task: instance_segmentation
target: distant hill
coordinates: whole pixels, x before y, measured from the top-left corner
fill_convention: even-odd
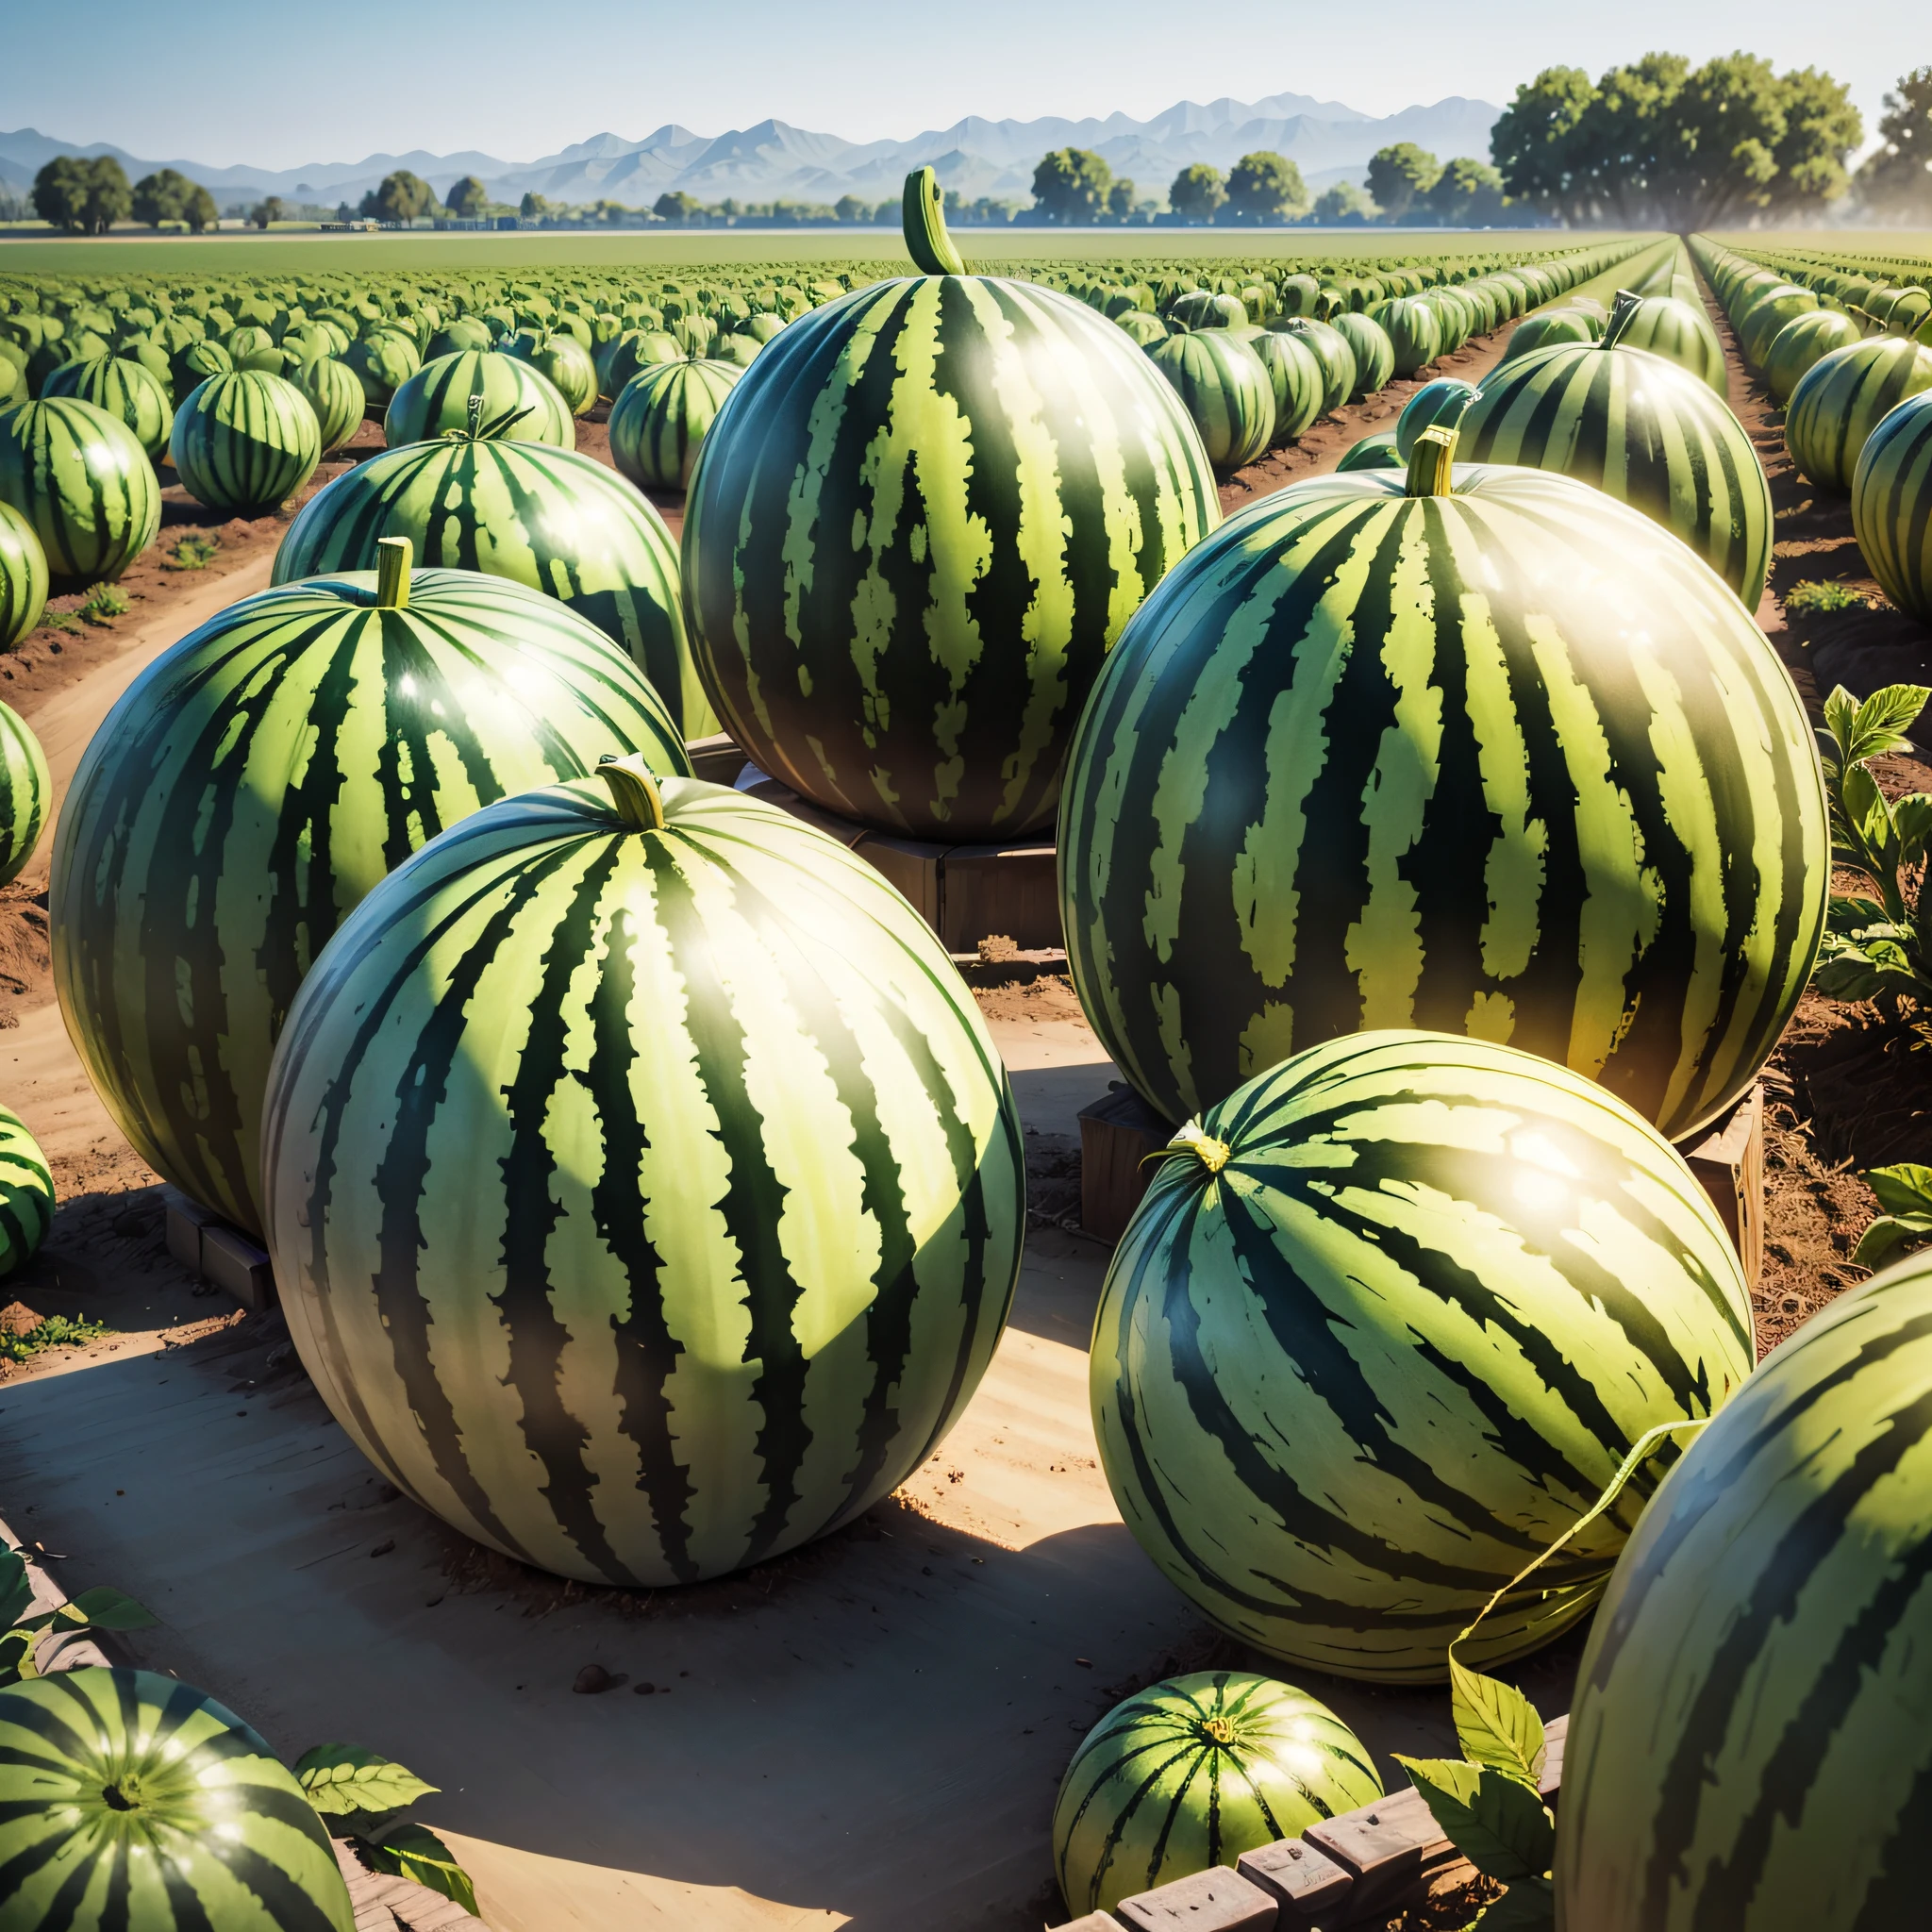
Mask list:
[[[443,194],[463,175],[478,175],[497,199],[512,201],[532,191],[560,203],[608,199],[642,208],[668,191],[683,191],[703,201],[793,199],[830,203],[848,193],[874,201],[895,194],[909,168],[931,163],[946,186],[969,195],[1029,196],[1034,166],[1044,153],[1069,144],[1093,149],[1146,193],[1161,192],[1182,167],[1200,160],[1224,170],[1244,153],[1269,148],[1294,159],[1316,188],[1342,178],[1359,179],[1371,154],[1392,142],[1412,141],[1445,159],[1463,154],[1487,158],[1489,133],[1500,110],[1487,103],[1456,96],[1376,119],[1338,103],[1286,92],[1255,102],[1179,103],[1144,122],[1119,113],[1103,118],[989,121],[975,116],[902,142],[854,142],[773,119],[710,138],[672,124],[633,142],[608,132],[529,162],[508,161],[478,152],[375,154],[352,162],[318,162],[285,170],[138,158],[107,142],[77,146],[27,129],[0,133],[0,184],[22,194],[40,167],[58,154],[114,155],[133,180],[161,166],[175,167],[226,202],[272,194],[307,202],[356,201],[397,167],[415,171]]]

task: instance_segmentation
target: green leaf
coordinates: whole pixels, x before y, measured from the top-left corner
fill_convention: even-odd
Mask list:
[[[1512,1882],[1503,1897],[1485,1909],[1474,1923],[1477,1932],[1553,1932],[1555,1922],[1553,1884],[1545,1877]]]
[[[1892,1214],[1932,1213],[1932,1166],[1905,1162],[1865,1170],[1861,1174],[1884,1209]]]
[[[444,1843],[433,1832],[417,1824],[406,1823],[388,1830],[379,1840],[365,1844],[366,1857],[375,1869],[404,1876],[458,1904],[473,1916],[480,1917],[472,1880]]]
[[[340,1742],[316,1746],[297,1760],[292,1772],[316,1810],[326,1815],[345,1815],[360,1811],[381,1813],[394,1810],[440,1789],[425,1782],[400,1765],[368,1750]]]
[[[37,1633],[16,1626],[0,1634],[0,1685],[9,1685],[37,1674],[33,1667],[32,1655]]]
[[[1863,1230],[1853,1257],[1856,1264],[1875,1270],[1885,1265],[1897,1255],[1913,1250],[1932,1239],[1932,1213],[1877,1217]]]
[[[1457,1735],[1465,1758],[1479,1766],[1488,1767],[1535,1788],[1546,1758],[1543,1723],[1520,1690],[1469,1669],[1452,1657],[1450,1660],[1452,1706]]]
[[[81,1592],[65,1607],[61,1621],[77,1622],[84,1626],[109,1631],[131,1630],[157,1626],[158,1621],[135,1600],[111,1587],[101,1586]]]
[[[1895,836],[1890,808],[1871,772],[1861,764],[1845,771],[1840,787],[1840,808],[1852,839],[1861,843],[1870,860],[1883,862]]]
[[[1917,719],[1932,694],[1932,688],[1900,683],[1876,690],[1857,706],[1847,736],[1833,720],[1832,727],[1848,758],[1860,760],[1909,748],[1910,740],[1903,734]],[[1826,716],[1830,722],[1829,700]]]
[[[1832,894],[1828,901],[1827,928],[1835,936],[1853,938],[1867,930],[1890,924],[1886,908],[1880,901],[1867,896]]]
[[[0,1627],[11,1626],[27,1610],[32,1602],[33,1587],[24,1559],[16,1549],[0,1550]]]
[[[1453,1760],[1417,1760],[1396,1754],[1396,1761],[1405,1766],[1445,1836],[1482,1874],[1507,1884],[1547,1874],[1555,1856],[1554,1819],[1534,1790],[1500,1772]]]
[[[1892,802],[1892,811],[1900,841],[1899,864],[1906,865],[1915,863],[1924,854],[1928,841],[1932,841],[1932,794],[1919,792],[1904,796]]]
[[[1826,725],[1840,753],[1843,755],[1854,734],[1858,708],[1857,701],[1845,687],[1839,685],[1825,699],[1823,708]]]

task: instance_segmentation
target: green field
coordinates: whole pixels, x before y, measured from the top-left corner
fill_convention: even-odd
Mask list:
[[[881,227],[817,230],[753,229],[663,233],[631,230],[604,235],[579,232],[225,235],[216,238],[13,239],[0,237],[0,274],[66,276],[351,274],[373,276],[479,272],[619,271],[633,266],[672,273],[740,268],[754,263],[795,262],[815,268],[877,263],[883,272],[908,266],[898,230]],[[1032,263],[1091,260],[1331,259],[1368,257],[1407,258],[1517,253],[1524,258],[1614,242],[1616,235],[1547,230],[1058,229],[958,230],[957,240],[971,267],[1024,275]]]

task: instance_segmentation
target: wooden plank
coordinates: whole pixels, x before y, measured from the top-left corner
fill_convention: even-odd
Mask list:
[[[1081,1229],[1099,1241],[1117,1242],[1152,1179],[1156,1165],[1146,1158],[1171,1142],[1174,1129],[1130,1089],[1118,1082],[1107,1094],[1081,1110]]]
[[[950,952],[971,952],[990,936],[1008,937],[1019,950],[1063,949],[1064,941],[1058,887],[1056,848],[1050,841],[1034,841],[997,845],[958,846],[945,851],[940,869],[941,896],[938,930]]]
[[[1302,1837],[1351,1874],[1354,1882],[1346,1904],[1346,1923],[1356,1924],[1377,1913],[1396,1910],[1424,1879],[1428,1867],[1456,1856],[1419,1792],[1409,1787],[1376,1803],[1311,1826]]]
[[[1301,1840],[1282,1840],[1241,1855],[1236,1861],[1236,1872],[1276,1899],[1280,1911],[1277,1923],[1281,1927],[1307,1928],[1307,1932],[1327,1932],[1341,1924],[1355,1883],[1353,1874],[1316,1847]]]
[[[1184,1926],[1191,1932],[1276,1932],[1280,1909],[1274,1897],[1225,1867],[1215,1867],[1123,1900],[1113,1909],[1115,1917],[1132,1932],[1174,1932]]]

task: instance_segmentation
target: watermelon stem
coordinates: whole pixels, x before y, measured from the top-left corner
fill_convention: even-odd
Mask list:
[[[944,218],[943,194],[933,167],[924,166],[909,173],[905,181],[902,208],[904,232],[908,250],[919,270],[925,275],[957,275],[967,274],[966,266],[950,237]]]
[[[1453,494],[1453,462],[1459,433],[1456,428],[1436,425],[1421,432],[1411,449],[1405,493],[1412,498]]]
[[[404,537],[386,537],[377,541],[377,578],[375,608],[402,608],[408,605],[412,551],[411,541]]]
[[[1598,346],[1602,348],[1614,348],[1632,321],[1642,298],[1630,291],[1619,291],[1615,295],[1610,318]]]
[[[1199,1158],[1209,1174],[1216,1174],[1226,1165],[1232,1151],[1227,1143],[1206,1134],[1197,1119],[1178,1128],[1168,1145],[1144,1158],[1159,1160],[1173,1156],[1191,1154]]]
[[[599,762],[595,774],[606,782],[615,808],[629,828],[641,831],[662,830],[666,824],[659,789],[640,754],[622,758],[607,754]]]

